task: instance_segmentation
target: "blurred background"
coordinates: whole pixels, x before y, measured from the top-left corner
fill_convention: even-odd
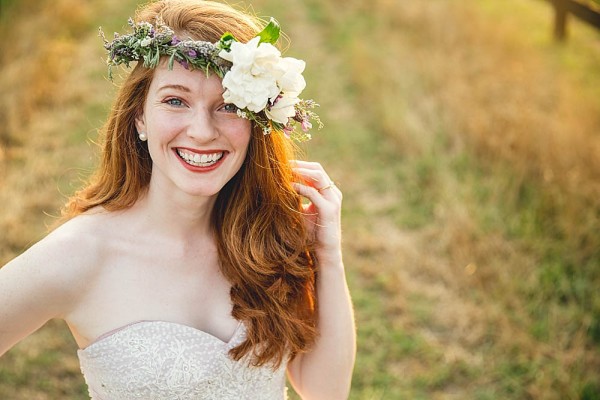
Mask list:
[[[344,192],[345,261],[355,304],[359,338],[359,350],[351,399],[600,399],[600,30],[569,15],[564,41],[553,39],[555,12],[550,0],[253,0],[252,9],[260,16],[276,16],[291,39],[286,55],[307,60],[307,97],[319,100],[325,126],[305,148],[306,158],[321,161]],[[43,237],[60,213],[60,206],[97,164],[96,138],[117,87],[107,80],[103,49],[96,28],[122,32],[139,0],[0,0],[0,266]],[[75,354],[76,346],[63,322],[52,321],[0,359],[0,399],[86,399],[87,393]],[[600,2],[580,0],[587,7],[599,11]]]

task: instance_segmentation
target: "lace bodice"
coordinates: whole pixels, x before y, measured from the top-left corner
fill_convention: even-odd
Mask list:
[[[123,400],[140,399],[147,400],[254,399],[277,400],[285,399],[285,365],[274,371],[272,367],[251,367],[246,360],[235,361],[228,357],[228,351],[242,342],[246,333],[244,325],[240,324],[230,341],[226,343],[212,335],[189,326],[163,321],[138,321],[104,335],[84,349],[77,351],[81,366],[92,400]]]

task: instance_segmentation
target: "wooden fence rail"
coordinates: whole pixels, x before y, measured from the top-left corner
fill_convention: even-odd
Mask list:
[[[567,33],[567,23],[568,15],[571,14],[583,21],[593,26],[598,29],[600,29],[600,7],[595,7],[576,0],[548,0],[554,5],[555,13],[554,36],[556,40],[565,40]]]

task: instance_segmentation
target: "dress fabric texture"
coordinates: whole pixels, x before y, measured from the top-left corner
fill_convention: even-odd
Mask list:
[[[228,352],[245,340],[246,328],[241,322],[232,337],[227,343],[214,336],[192,327],[176,323],[163,321],[138,321],[103,335],[87,347],[77,352],[84,377],[92,400],[125,400],[138,399],[151,400],[250,399],[281,400],[286,399],[285,373],[286,367],[285,362],[276,370],[271,366],[252,367],[246,357],[236,362],[228,356]]]

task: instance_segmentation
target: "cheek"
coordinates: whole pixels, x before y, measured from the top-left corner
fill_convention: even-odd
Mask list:
[[[147,119],[148,133],[149,139],[147,140],[155,145],[165,144],[169,142],[179,135],[185,127],[185,122],[179,117],[172,116],[156,113],[156,114]]]
[[[182,116],[175,114],[164,112],[162,110],[154,112],[150,115],[149,121],[158,133],[165,132],[165,133],[177,130],[184,124],[184,120]]]
[[[228,138],[232,144],[237,147],[247,149],[251,137],[252,131],[251,132],[252,127],[251,122],[246,120],[238,120],[228,128],[227,133]]]

